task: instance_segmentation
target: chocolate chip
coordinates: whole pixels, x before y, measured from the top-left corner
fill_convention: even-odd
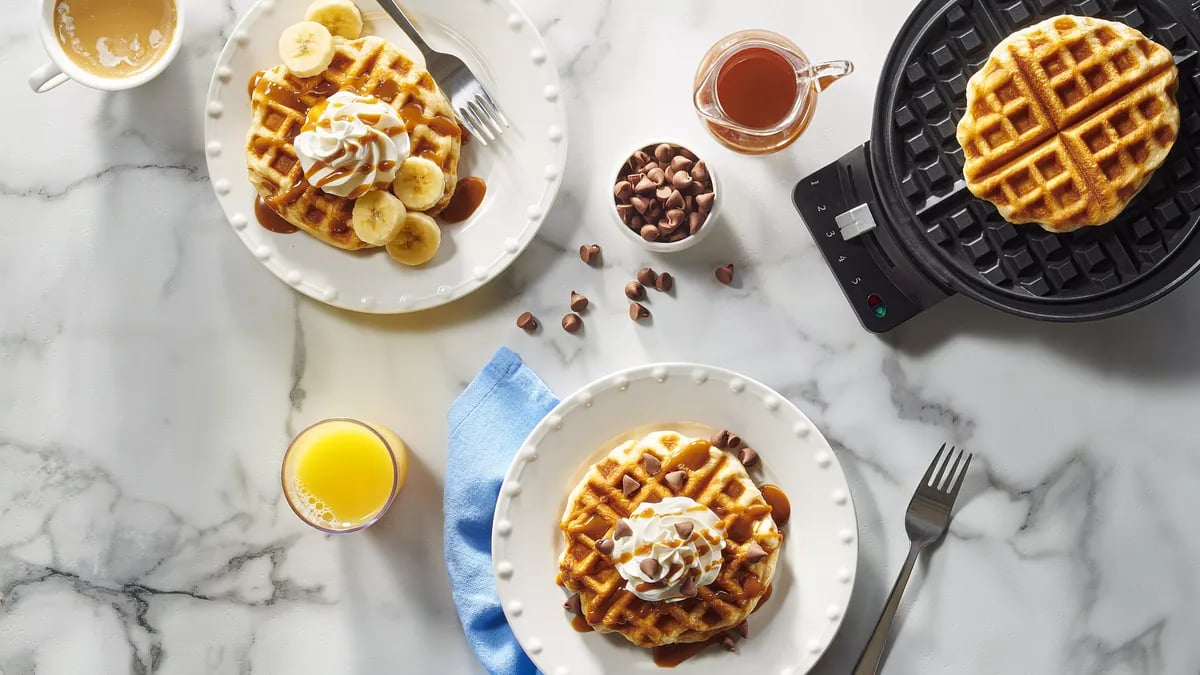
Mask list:
[[[656,226],[651,224],[646,224],[641,227],[639,231],[640,236],[646,241],[651,242],[658,240],[660,236],[660,232]]]
[[[636,492],[637,492],[641,485],[637,480],[627,474],[623,476],[621,488],[625,497],[629,497]]]
[[[678,155],[670,161],[669,167],[672,172],[689,171],[694,165],[693,161],[682,155]]]
[[[562,318],[562,328],[569,333],[577,333],[582,327],[583,323],[581,317],[573,313],[569,313]]]
[[[702,182],[709,180],[710,176],[704,161],[697,161],[692,168],[690,173],[693,179]]]
[[[616,211],[621,220],[627,224],[634,213],[633,205],[626,203],[616,204]]]
[[[537,320],[531,312],[526,311],[519,315],[516,323],[518,327],[528,332],[532,332],[538,329],[539,325]]]
[[[743,639],[745,639],[749,637],[748,622],[744,620],[732,629],[735,633]]]
[[[633,190],[640,195],[648,195],[655,192],[656,184],[647,176],[642,177],[640,181],[634,185]]]
[[[684,521],[675,523],[675,528],[680,538],[685,540],[690,537],[694,530],[694,523],[687,521]]]
[[[650,205],[650,200],[639,196],[631,197],[630,203],[639,214],[645,214]]]
[[[678,491],[684,486],[687,480],[686,472],[682,470],[679,470],[665,474],[664,479],[673,490]]]
[[[758,452],[747,446],[740,449],[738,456],[740,461],[745,468],[749,468],[758,463],[759,457]]]
[[[637,281],[630,281],[625,285],[624,290],[625,295],[631,300],[638,300],[645,296],[645,291],[643,285]]]
[[[595,546],[597,551],[604,555],[611,555],[614,549],[615,543],[612,539],[605,538],[596,542]]]
[[[654,182],[655,185],[661,185],[665,183],[667,179],[664,171],[660,168],[657,167],[646,172],[646,178]]]
[[[690,195],[697,195],[702,193],[712,191],[705,183],[693,180],[686,191]]]
[[[650,313],[648,309],[640,303],[635,302],[630,305],[629,313],[632,320],[637,321],[649,317]]]
[[[579,594],[571,594],[562,605],[564,609],[573,614],[581,614],[581,602]]]
[[[669,242],[679,228],[679,224],[674,224],[668,219],[664,218],[658,222],[658,227],[660,231],[660,238]]]
[[[659,163],[655,161],[650,161],[643,166],[641,170],[644,172],[648,172],[656,168],[660,167]]]
[[[613,538],[616,539],[620,539],[632,535],[632,529],[627,520],[623,519],[618,520],[614,529]]]
[[[657,188],[655,192],[656,199],[664,200],[668,200],[673,192],[675,192],[671,186],[667,185],[662,186]]]
[[[681,594],[686,597],[695,597],[698,593],[698,585],[694,576],[688,576],[684,582],[680,589]]]
[[[626,181],[630,183],[632,186],[636,186],[644,177],[644,173],[631,173],[626,176]]]
[[[659,274],[655,282],[655,288],[662,292],[670,292],[673,287],[673,278],[671,274],[667,272]]]
[[[588,307],[589,301],[587,297],[576,292],[572,289],[570,297],[570,307],[573,312],[582,312]]]
[[[663,143],[656,146],[653,153],[656,160],[664,163],[669,162],[675,153],[673,150],[671,145]]]
[[[672,230],[678,228],[681,223],[683,223],[685,215],[683,210],[676,208],[672,208],[666,212],[666,218],[670,225]]]
[[[706,215],[696,211],[694,211],[688,214],[688,230],[691,235],[695,235],[702,227],[706,219]],[[692,199],[690,196],[688,199]]]
[[[737,652],[737,647],[735,642],[728,636],[723,636],[721,641],[721,645],[724,650],[731,652]]]
[[[657,474],[661,469],[661,461],[653,455],[649,454],[645,454],[642,459],[644,467],[648,474],[652,476]]]
[[[673,243],[681,240],[691,235],[686,228],[680,227],[674,230],[670,235],[666,237],[665,241]]]
[[[639,563],[639,567],[645,576],[655,581],[661,570],[661,566],[659,562],[653,558],[645,558]]]
[[[679,210],[685,208],[685,200],[682,194],[677,189],[670,192],[664,204],[667,209]]]
[[[767,557],[768,555],[767,551],[757,542],[751,542],[746,551],[746,557],[748,562],[752,564],[757,562]]]
[[[737,435],[731,432],[728,438],[727,445],[727,449],[735,449],[739,447],[742,443],[742,439]]]
[[[729,285],[733,282],[734,276],[734,266],[732,263],[728,263],[715,269],[715,276],[719,282],[725,285]]]
[[[710,439],[711,444],[719,449],[726,449],[728,445],[728,441],[731,433],[727,429],[722,429],[714,434]]]
[[[686,190],[691,184],[692,178],[686,171],[677,171],[671,178],[671,185],[677,190]]]
[[[629,227],[635,231],[640,231],[640,229],[646,222],[644,217],[636,214],[632,215],[628,222]]]
[[[648,267],[644,267],[639,270],[636,276],[638,281],[643,285],[652,286],[654,285],[658,275],[654,270]]]
[[[627,181],[619,181],[614,187],[614,196],[616,199],[624,201],[629,199],[634,194],[633,186]]]
[[[652,223],[657,221],[661,216],[663,212],[662,203],[656,199],[649,202],[649,206],[645,214],[644,214],[647,221]]]
[[[594,244],[586,245],[580,245],[579,253],[581,260],[589,265],[595,260],[597,262],[601,253],[601,246]]]
[[[710,192],[700,194],[696,195],[696,204],[699,211],[706,214],[711,212],[714,200],[714,193]]]
[[[638,164],[636,165],[643,166],[651,161],[651,158],[649,154],[641,150],[635,151],[632,156],[632,160]]]

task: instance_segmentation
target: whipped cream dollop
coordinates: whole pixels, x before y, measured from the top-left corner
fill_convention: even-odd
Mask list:
[[[612,555],[619,573],[627,582],[626,588],[643,600],[672,602],[696,595],[698,588],[712,583],[717,577],[722,564],[722,551],[726,544],[725,530],[716,514],[689,497],[670,497],[656,503],[641,503],[629,517],[618,522],[613,535],[614,547]]]
[[[336,196],[358,198],[372,189],[387,190],[394,180],[400,163],[410,154],[410,141],[404,122],[392,107],[372,96],[363,96],[347,91],[339,91],[311,109],[301,132],[294,140],[294,146],[306,179],[310,184]]]

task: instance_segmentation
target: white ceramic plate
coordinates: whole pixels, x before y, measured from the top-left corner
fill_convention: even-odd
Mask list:
[[[500,140],[486,147],[475,141],[463,147],[459,176],[481,176],[488,185],[485,200],[473,217],[463,223],[443,226],[443,246],[433,261],[420,268],[407,268],[392,261],[382,249],[356,254],[331,247],[301,232],[282,236],[259,227],[252,212],[256,192],[248,181],[243,148],[251,117],[247,83],[256,71],[278,64],[277,43],[281,30],[302,19],[309,0],[260,0],[240,21],[217,61],[208,95],[205,125],[206,153],[213,187],[229,222],[250,251],[281,280],[314,299],[351,310],[378,313],[401,313],[439,306],[472,292],[502,272],[532,240],[559,190],[566,156],[566,123],[557,72],[536,29],[511,0],[403,0],[402,4],[433,49],[458,54],[487,85],[512,124]],[[366,32],[388,38],[423,64],[421,56],[374,0],[356,0],[367,21]]]
[[[856,515],[842,469],[831,448],[809,419],[786,399],[761,383],[726,370],[693,364],[662,364],[634,368],[599,380],[564,400],[534,429],[508,470],[497,505],[492,535],[494,569],[499,596],[515,635],[545,675],[601,675],[614,673],[659,672],[648,650],[637,648],[618,636],[574,632],[561,605],[566,595],[554,582],[564,542],[558,526],[568,493],[591,464],[609,451],[615,444],[655,429],[671,428],[707,438],[716,427],[733,429],[760,453],[763,465],[751,475],[782,487],[792,503],[792,517],[784,529],[786,537],[770,600],[750,620],[750,638],[742,642],[736,655],[712,648],[680,665],[675,672],[697,675],[751,672],[767,675],[801,675],[809,670],[833,640],[850,600],[858,559]]]

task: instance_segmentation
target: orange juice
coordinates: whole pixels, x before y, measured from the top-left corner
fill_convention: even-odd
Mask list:
[[[386,428],[350,419],[333,419],[319,422],[302,431],[291,444],[284,458],[282,479],[285,496],[295,512],[310,525],[330,532],[348,532],[365,528],[380,518],[390,505],[406,474],[407,458],[403,443]]]

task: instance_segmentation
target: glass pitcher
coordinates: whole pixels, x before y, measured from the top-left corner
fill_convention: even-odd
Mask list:
[[[815,109],[817,94],[832,83],[853,71],[853,64],[845,60],[812,63],[798,46],[784,36],[766,30],[745,30],[723,37],[704,55],[694,79],[693,104],[703,123],[720,142],[733,150],[748,154],[765,154],[778,151],[795,141],[808,125]]]

